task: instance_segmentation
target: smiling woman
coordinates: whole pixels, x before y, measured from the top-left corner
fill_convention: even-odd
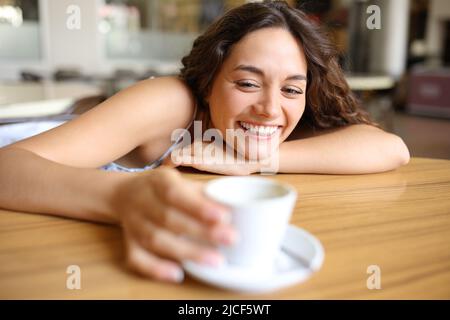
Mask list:
[[[249,158],[252,153],[258,159],[269,157],[275,151],[272,146],[277,146],[288,139],[292,132],[309,129],[313,131],[332,128],[339,128],[352,124],[375,125],[358,103],[351,92],[338,63],[338,54],[319,27],[309,20],[305,14],[288,6],[283,1],[263,5],[247,5],[231,11],[208,28],[205,33],[195,41],[191,53],[182,60],[184,67],[181,71],[181,77],[188,84],[195,96],[206,127],[213,127],[224,133],[227,128],[248,130],[248,138],[245,143],[235,143],[239,152]],[[267,133],[271,133],[269,137],[279,139],[278,144],[271,144],[272,148],[268,149],[268,143],[255,143],[256,139],[267,138]],[[245,146],[244,150],[238,146]]]
[[[300,78],[307,75],[308,81],[307,95],[308,101],[303,120],[319,128],[326,128],[355,123],[373,124],[351,93],[338,62],[338,53],[321,29],[302,12],[287,6],[284,2],[276,1],[271,4],[261,5],[249,5],[233,10],[209,27],[206,32],[195,41],[191,53],[182,60],[184,65],[181,74],[196,95],[200,102],[200,107],[207,108],[205,97],[209,92],[216,77],[228,65],[233,64],[236,69],[250,72],[260,76],[264,76],[264,70],[255,66],[242,66],[236,65],[236,61],[228,61],[238,57],[243,60],[259,56],[273,65],[276,69],[290,75],[298,70]]]
[[[256,155],[256,159],[262,159],[267,157],[276,150],[264,150],[269,144],[260,145],[255,140],[271,138],[279,139],[279,143],[284,141],[294,129],[299,121],[305,108],[305,101],[307,64],[301,46],[289,32],[282,28],[271,27],[257,30],[243,37],[233,48],[215,77],[209,93],[205,98],[207,102],[212,126],[223,132],[228,128],[241,128],[249,132],[247,144],[240,143],[239,146],[245,146],[244,150],[237,150],[248,157],[251,153]],[[272,147],[279,147],[273,143]]]
[[[193,120],[200,120],[202,129],[214,129],[222,136],[228,131],[244,133],[237,136],[241,143],[233,142],[218,146],[229,156],[243,155],[246,161],[232,164],[195,162],[176,163],[211,172],[233,175],[242,175],[260,172],[263,159],[276,158],[277,172],[350,174],[378,172],[394,169],[410,160],[408,150],[401,139],[374,126],[351,93],[337,62],[336,52],[317,26],[300,11],[289,6],[282,0],[260,3],[248,3],[227,12],[195,40],[191,52],[182,59],[183,67],[178,77],[166,77],[143,81],[122,91],[79,117],[53,129],[0,149],[0,207],[14,210],[57,215],[87,220],[115,223],[123,227],[128,263],[132,269],[146,276],[166,281],[182,281],[183,275],[179,262],[187,259],[216,266],[224,258],[209,245],[229,245],[235,240],[235,232],[228,222],[228,209],[206,197],[203,192],[203,185],[183,178],[172,166],[170,154],[176,149],[183,136],[176,136],[172,145],[173,132],[181,128],[193,129]],[[142,168],[127,168],[124,164],[138,166]],[[188,140],[195,146],[199,142]]]

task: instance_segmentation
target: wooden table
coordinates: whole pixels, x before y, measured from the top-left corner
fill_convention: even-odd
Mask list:
[[[271,294],[255,295],[238,294],[220,290],[200,283],[188,277],[181,285],[160,283],[141,278],[129,272],[123,265],[123,253],[120,230],[115,227],[38,215],[0,211],[0,298],[71,298],[220,299],[301,299],[305,298],[330,299],[404,299],[429,298],[450,299],[450,161],[415,158],[406,166],[398,170],[382,174],[348,176],[326,175],[276,175],[271,178],[291,183],[298,189],[299,197],[291,223],[310,231],[320,239],[325,249],[325,260],[322,269],[306,282]],[[70,265],[78,265],[81,269],[81,290],[67,290],[66,285],[66,268]],[[381,289],[369,290],[366,283],[369,276],[367,270],[370,265],[378,265],[381,271]],[[187,177],[206,181],[218,176],[186,173]]]

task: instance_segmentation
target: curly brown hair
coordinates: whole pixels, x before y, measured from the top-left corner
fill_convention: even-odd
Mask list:
[[[190,88],[197,100],[199,108],[207,114],[208,106],[205,98],[210,91],[215,77],[224,61],[228,56],[233,45],[249,33],[263,28],[278,27],[286,29],[302,44],[308,67],[305,111],[300,122],[305,122],[313,128],[329,128],[343,126],[350,124],[364,124],[377,125],[369,119],[368,113],[364,111],[348,85],[338,61],[338,52],[321,28],[307,17],[305,13],[288,5],[285,1],[267,1],[256,3],[248,3],[228,11],[220,18],[210,25],[206,31],[194,41],[191,52],[182,59],[183,67],[180,71],[180,78],[184,80]]]

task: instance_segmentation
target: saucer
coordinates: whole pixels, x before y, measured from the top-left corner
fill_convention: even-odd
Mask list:
[[[272,291],[303,282],[309,278],[313,273],[319,270],[322,265],[324,258],[324,250],[319,240],[311,234],[303,229],[292,225],[288,225],[280,250],[275,260],[273,271],[270,273],[261,274],[256,270],[224,264],[218,267],[214,267],[203,265],[190,261],[184,261],[183,266],[187,274],[200,281],[224,289],[233,291],[249,293],[259,293]]]

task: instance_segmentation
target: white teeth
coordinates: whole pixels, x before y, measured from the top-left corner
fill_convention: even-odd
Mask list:
[[[241,121],[240,123],[242,127],[243,127],[251,132],[251,133],[263,136],[267,136],[271,135],[277,131],[278,127],[279,126],[255,126],[251,124]]]

